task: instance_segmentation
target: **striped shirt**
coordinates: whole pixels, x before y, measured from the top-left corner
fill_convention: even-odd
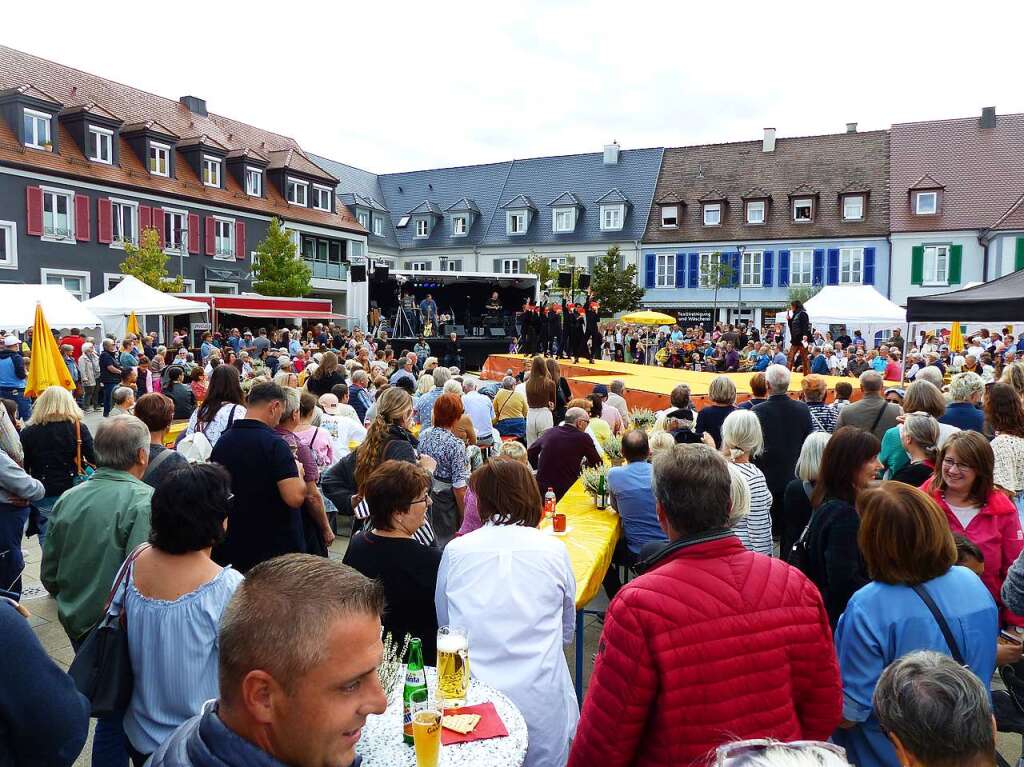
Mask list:
[[[812,430],[816,432],[825,432],[830,434],[834,432],[839,418],[839,412],[837,408],[823,402],[806,402],[811,414]]]
[[[768,489],[764,475],[758,467],[749,462],[733,464],[746,479],[751,498],[749,513],[732,528],[748,550],[769,556],[773,555],[772,530],[770,511],[772,496]]]

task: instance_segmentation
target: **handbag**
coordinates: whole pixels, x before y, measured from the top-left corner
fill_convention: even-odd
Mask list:
[[[90,632],[78,650],[67,672],[78,689],[91,703],[91,717],[101,717],[124,711],[130,702],[134,681],[130,658],[127,628],[127,613],[124,607],[124,599],[134,561],[150,544],[145,543],[139,545],[121,566],[107,601],[101,620]]]
[[[86,481],[91,477],[95,470],[89,463],[83,460],[82,454],[81,421],[75,421],[76,449],[75,465],[76,467],[76,474],[73,480],[73,486],[80,484]]]

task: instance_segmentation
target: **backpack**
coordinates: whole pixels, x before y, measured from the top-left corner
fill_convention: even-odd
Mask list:
[[[191,435],[187,435],[177,443],[176,450],[181,455],[190,463],[202,463],[208,461],[212,455],[213,445],[199,427],[197,418],[197,428]],[[237,405],[230,410],[228,422],[224,430],[225,432],[232,427]]]

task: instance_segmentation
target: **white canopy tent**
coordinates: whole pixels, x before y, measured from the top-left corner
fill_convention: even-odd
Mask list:
[[[33,326],[36,304],[40,303],[47,321],[51,328],[65,330],[73,327],[81,329],[100,327],[101,319],[61,285],[26,284],[0,284],[0,330],[23,332]]]
[[[826,286],[804,304],[813,327],[824,330],[829,325],[845,325],[848,331],[860,330],[869,345],[873,345],[874,335],[880,331],[890,331],[896,328],[906,329],[906,310],[883,297],[873,286]]]
[[[185,299],[154,289],[133,276],[125,276],[114,288],[83,303],[102,320],[105,332],[115,334],[116,338],[121,338],[125,332],[128,316],[134,311],[141,324],[144,316],[155,315],[161,316],[197,313],[207,314],[210,307],[204,303]]]

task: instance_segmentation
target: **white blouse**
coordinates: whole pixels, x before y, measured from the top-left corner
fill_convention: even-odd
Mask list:
[[[210,442],[211,446],[215,446],[221,435],[227,427],[229,420],[232,422],[246,418],[246,411],[245,407],[231,403],[223,403],[212,420],[201,430]],[[194,434],[197,428],[199,408],[195,409],[190,418],[186,431],[186,436]],[[234,409],[234,415],[232,419],[232,409]]]
[[[1019,492],[1024,490],[1024,438],[1008,434],[999,434],[990,442],[995,457],[994,474],[994,481],[996,485],[1013,492]]]

